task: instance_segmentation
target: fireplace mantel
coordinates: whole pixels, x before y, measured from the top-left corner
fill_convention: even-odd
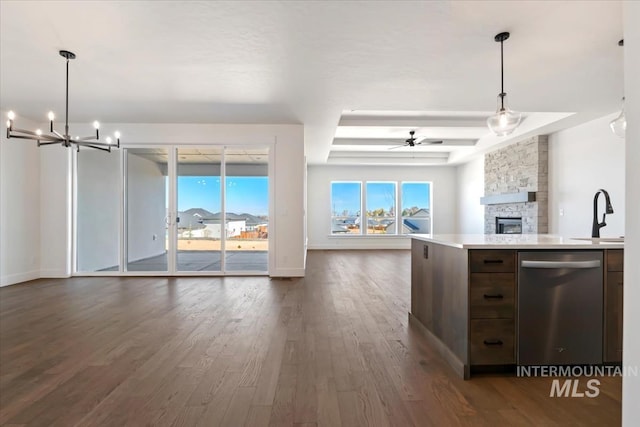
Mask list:
[[[498,204],[519,203],[532,202],[536,201],[536,192],[516,192],[512,193],[493,195],[485,196],[480,198],[480,205],[494,205]]]

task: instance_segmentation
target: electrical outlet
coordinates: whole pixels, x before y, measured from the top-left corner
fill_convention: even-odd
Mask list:
[[[155,234],[152,235],[152,239],[153,241],[157,240],[157,235]]]
[[[559,214],[560,216],[564,216],[564,209],[562,208],[559,209]]]

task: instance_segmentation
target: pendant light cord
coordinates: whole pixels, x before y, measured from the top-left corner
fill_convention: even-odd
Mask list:
[[[504,92],[504,74],[503,53],[503,45],[504,41],[502,40],[500,41],[501,45],[501,91],[500,95],[501,101],[501,110],[504,110],[504,98],[506,94]]]
[[[69,98],[69,59],[67,56],[66,61],[66,94],[65,117],[65,138],[67,142],[66,146],[69,146],[70,139],[69,132],[68,120]]]

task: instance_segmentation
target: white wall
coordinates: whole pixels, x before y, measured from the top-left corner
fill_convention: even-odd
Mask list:
[[[35,141],[15,139],[7,140],[4,122],[6,111],[1,111],[2,127],[0,139],[0,286],[21,282],[38,278],[40,274],[40,155]],[[35,123],[19,118],[20,128],[37,128]]]
[[[166,188],[166,179],[160,165],[155,162],[133,154],[128,154],[127,159],[128,178],[127,183],[127,229],[128,233],[127,256],[128,263],[164,254],[166,251],[165,244]]]
[[[72,178],[71,171],[72,150],[63,148],[57,145],[43,147],[39,149],[40,159],[40,228],[41,258],[40,273],[41,277],[68,277],[71,273],[71,187]]]
[[[456,168],[457,178],[457,233],[466,234],[484,234],[484,206],[480,204],[480,199],[484,194],[484,154],[464,164],[460,165]]]
[[[373,180],[388,181],[432,181],[432,213],[434,234],[454,233],[456,229],[456,167],[428,167],[404,166],[400,167],[382,166],[341,166],[309,165],[307,181],[308,195],[307,206],[309,249],[406,249],[410,247],[410,239],[403,236],[387,236],[375,237],[369,236],[355,237],[330,236],[331,219],[330,182],[337,180],[369,181]]]
[[[97,271],[102,269],[119,265],[120,206],[121,184],[120,154],[117,150],[110,154],[90,149],[82,149],[78,154],[77,211],[77,238],[78,270],[84,272]]]
[[[591,121],[581,125],[549,135],[549,232],[567,237],[591,237],[593,210],[593,198],[598,189],[605,189],[610,195],[614,213],[606,217],[607,226],[600,230],[602,237],[618,237],[625,234],[625,141],[611,133],[608,123],[619,114],[615,113],[605,117]],[[599,222],[604,211],[604,198],[602,193],[599,197]]]
[[[640,293],[640,224],[640,78],[640,25],[640,2],[624,1],[625,79],[626,111],[628,126],[626,133],[626,208],[624,298],[623,365],[629,367],[640,368]],[[623,425],[629,427],[638,425],[640,417],[640,377],[624,377],[623,382]]]

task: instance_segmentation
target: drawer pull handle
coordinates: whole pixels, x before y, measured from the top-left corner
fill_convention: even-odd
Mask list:
[[[501,340],[497,339],[493,339],[491,340],[484,340],[483,343],[487,346],[502,346],[503,344],[503,342]]]
[[[482,262],[484,262],[484,264],[501,264],[505,261],[504,260],[498,259],[486,259]]]
[[[618,284],[618,285],[622,286],[623,285],[623,281],[619,281]]]
[[[497,294],[493,295],[489,294],[485,294],[483,295],[485,299],[502,299],[504,298],[502,294]]]

